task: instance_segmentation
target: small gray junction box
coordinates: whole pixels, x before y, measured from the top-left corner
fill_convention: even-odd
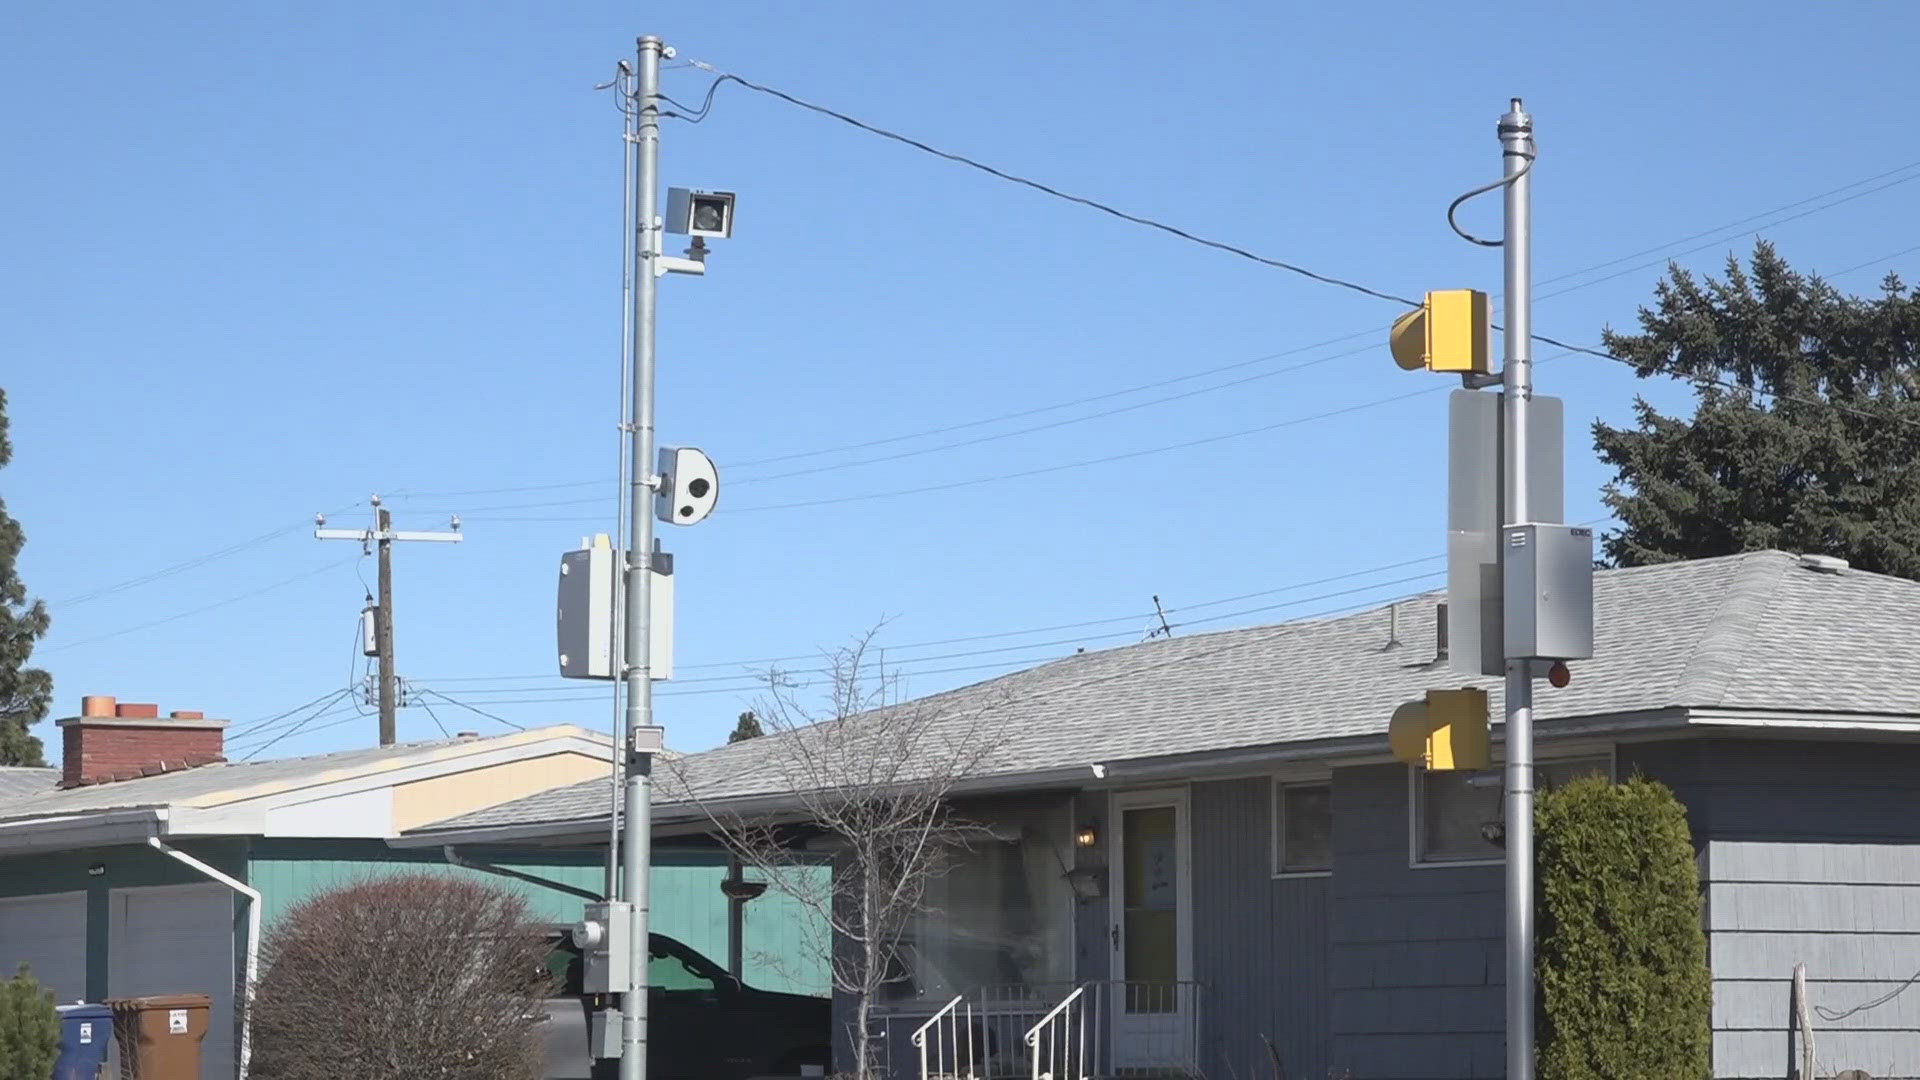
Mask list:
[[[1593,655],[1593,537],[1591,528],[1559,524],[1534,523],[1503,527],[1501,534],[1504,606],[1504,641],[1506,658],[1550,661],[1586,659]]]

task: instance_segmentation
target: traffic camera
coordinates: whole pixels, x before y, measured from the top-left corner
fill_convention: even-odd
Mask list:
[[[698,237],[729,238],[733,228],[735,193],[681,188],[669,188],[664,224],[665,230],[670,233]]]
[[[694,448],[660,447],[657,470],[660,479],[655,502],[656,516],[662,521],[676,525],[694,525],[711,514],[717,501],[718,488],[716,467],[702,451]]]

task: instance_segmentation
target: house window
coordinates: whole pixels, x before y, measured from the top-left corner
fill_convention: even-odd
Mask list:
[[[1414,838],[1417,863],[1448,863],[1498,861],[1503,858],[1503,849],[1486,838],[1483,827],[1503,821],[1503,774],[1497,769],[1480,772],[1430,772],[1414,770]],[[1612,777],[1611,755],[1596,755],[1535,762],[1536,790],[1548,791],[1587,774]]]
[[[986,989],[1014,998],[1056,993],[1073,982],[1073,891],[1063,868],[1073,857],[1073,840],[1069,815],[1058,810],[996,814],[990,823],[997,834],[953,851],[944,870],[929,882],[922,911],[913,917],[903,937],[887,996],[894,1002],[944,1002],[954,995]]]
[[[1273,790],[1273,873],[1277,876],[1297,874],[1323,874],[1332,870],[1330,785],[1324,782],[1312,783],[1275,782]]]

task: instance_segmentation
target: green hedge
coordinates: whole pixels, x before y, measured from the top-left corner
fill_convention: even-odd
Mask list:
[[[1585,778],[1540,796],[1537,812],[1539,1080],[1620,1080],[1624,1077],[1699,1080],[1710,1077],[1710,985],[1696,865],[1683,807],[1665,786],[1639,778],[1617,785],[1600,778]]]
[[[0,1077],[38,1078],[51,1077],[58,1048],[59,1022],[51,991],[43,990],[31,976],[26,965],[22,964],[16,977],[0,983]]]

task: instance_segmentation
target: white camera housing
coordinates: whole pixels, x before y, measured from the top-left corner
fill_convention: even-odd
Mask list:
[[[732,232],[736,197],[735,193],[683,188],[669,188],[664,223],[665,232],[700,237],[729,238]]]
[[[660,520],[675,525],[688,526],[700,522],[712,513],[717,501],[718,489],[717,470],[712,461],[698,448],[660,447],[658,454],[657,471],[661,479],[655,500],[655,513]]]

